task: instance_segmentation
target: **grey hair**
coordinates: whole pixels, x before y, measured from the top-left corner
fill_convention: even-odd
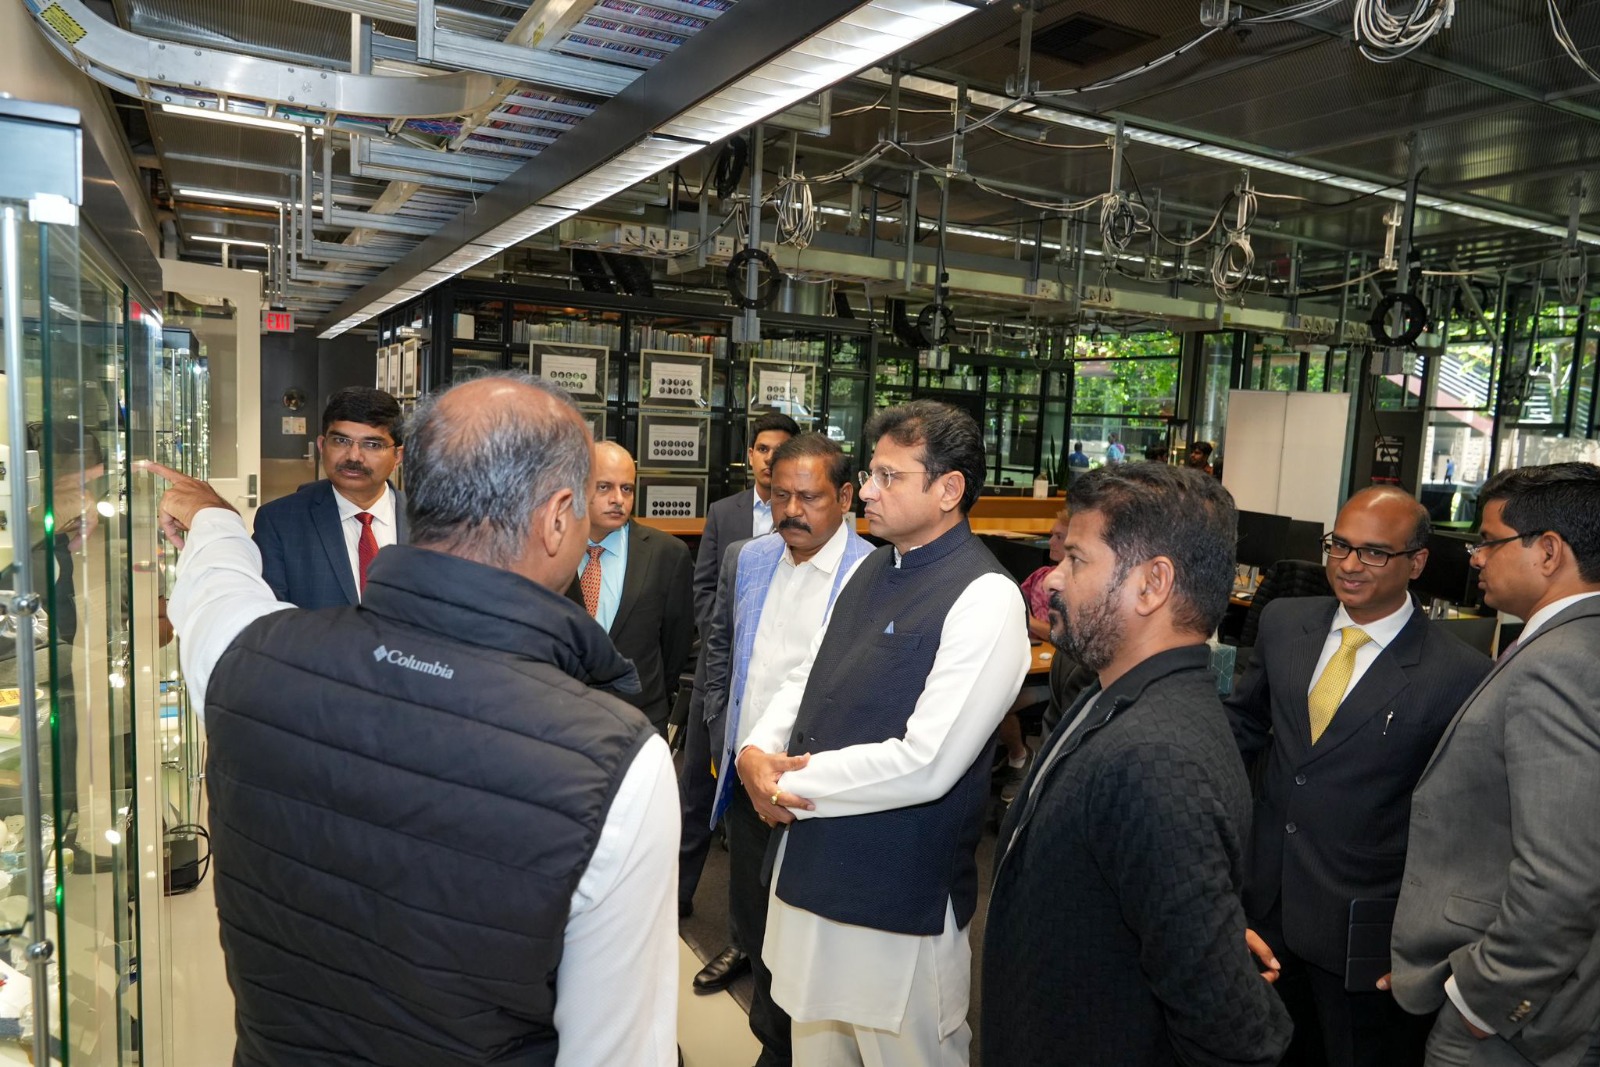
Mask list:
[[[475,410],[441,410],[440,402],[451,390],[426,396],[408,421],[405,482],[407,515],[412,542],[497,567],[508,568],[523,555],[535,512],[561,490],[572,490],[574,517],[584,518],[590,477],[592,443],[581,417],[557,418],[533,404],[499,404]],[[498,379],[544,392],[577,415],[577,410],[564,390],[527,374],[505,373],[471,380]]]

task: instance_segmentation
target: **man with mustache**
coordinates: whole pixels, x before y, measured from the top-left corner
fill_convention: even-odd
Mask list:
[[[1070,516],[1063,560],[1049,578],[1053,642],[1099,676],[1045,742],[1000,831],[983,957],[983,1063],[1034,1067],[1274,1065],[1290,1040],[1288,1015],[1251,962],[1240,895],[1250,811],[1249,789],[1209,667],[1208,639],[1226,608],[1233,579],[1237,519],[1232,500],[1219,483],[1195,470],[1146,463],[1106,467],[1085,473],[1067,490]]]
[[[400,405],[387,393],[368,387],[349,387],[333,395],[323,413],[322,432],[317,441],[325,477],[258,509],[252,533],[263,559],[263,577],[279,599],[306,609],[355,605],[361,602],[368,569],[382,547],[407,541],[404,495],[387,483],[402,458]]]
[[[636,464],[625,448],[614,442],[599,442],[594,447],[592,492],[589,502],[589,544],[568,594],[606,629],[618,651],[633,662],[639,673],[640,691],[626,698],[646,714],[659,733],[665,734],[673,694],[688,658],[693,638],[692,567],[687,549],[678,538],[632,522],[636,484]]]
[[[842,590],[818,639],[771,700],[738,754],[738,774],[756,813],[787,828],[771,849],[773,872],[762,958],[773,974],[773,999],[792,1016],[793,1061],[801,1067],[871,1063],[875,1067],[962,1067],[969,1062],[970,925],[977,903],[976,849],[988,810],[992,744],[996,729],[1019,689],[1030,660],[1023,603],[1018,587],[971,531],[967,517],[982,488],[986,468],[982,434],[972,416],[950,405],[923,400],[880,411],[866,427],[875,448],[860,491],[870,529],[889,543],[867,556]]]
[[[772,975],[759,956],[766,928],[767,892],[760,875],[772,827],[759,817],[736,777],[736,755],[789,672],[803,660],[847,578],[873,547],[853,530],[851,461],[836,442],[814,431],[785,441],[772,456],[771,507],[778,537],[758,537],[734,543],[725,555],[710,625],[703,639],[706,727],[719,755],[716,795],[709,826],[725,816],[730,858],[729,905],[733,942],[746,947],[756,983],[748,1020],[763,1049],[757,1067],[786,1067],[791,1061],[790,1018],[771,998]]]
[[[766,412],[749,423],[747,459],[751,486],[709,505],[694,569],[695,621],[703,643],[709,626],[722,563],[731,544],[773,532],[771,497],[773,455],[781,445],[801,432],[792,418],[780,412]],[[684,823],[679,869],[679,918],[692,914],[694,896],[711,842],[710,815],[717,782],[712,775],[714,743],[706,731],[703,705],[705,686],[703,652],[696,666],[693,697],[684,731],[679,787]],[[723,952],[712,958],[694,978],[693,987],[700,994],[724,989],[748,971],[751,963],[743,947],[734,938]]]
[[[1367,981],[1347,982],[1352,901],[1393,901],[1399,896],[1406,851],[1411,791],[1453,714],[1491,667],[1490,660],[1432,624],[1407,587],[1426,567],[1430,523],[1426,509],[1404,490],[1383,485],[1358,492],[1342,507],[1324,544],[1327,576],[1335,596],[1276,598],[1265,608],[1250,670],[1226,703],[1240,750],[1247,760],[1266,759],[1253,827],[1244,902],[1249,920],[1281,975],[1275,986],[1296,1026],[1286,1063],[1298,1067],[1403,1067],[1420,1064],[1428,1026]]]

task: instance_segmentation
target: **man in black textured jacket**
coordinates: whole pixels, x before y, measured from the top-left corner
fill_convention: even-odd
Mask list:
[[[1210,672],[1205,642],[1226,607],[1233,572],[1236,513],[1225,489],[1198,471],[1141,463],[1090,471],[1069,488],[1070,523],[1065,558],[1050,577],[1052,641],[1098,675],[1047,740],[1001,830],[983,954],[982,1059],[995,1067],[1148,1067],[1276,1064],[1289,1041],[1290,1021],[1247,951],[1241,894],[1250,794]]]

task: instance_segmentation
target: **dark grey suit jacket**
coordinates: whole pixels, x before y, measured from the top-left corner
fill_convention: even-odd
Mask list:
[[[297,492],[265,504],[255,515],[253,535],[263,557],[263,576],[279,600],[307,609],[353,605],[360,602],[340,520],[335,491],[330,480],[324,479],[301,487]],[[394,490],[397,543],[408,544],[409,534],[403,492]]]
[[[715,502],[709,507],[694,567],[693,586],[695,619],[702,635],[706,632],[714,604],[721,562],[728,547],[753,535],[753,513],[755,490],[751,488]]]
[[[657,729],[664,732],[670,711],[670,699],[688,659],[694,633],[691,559],[686,546],[676,537],[630,521],[628,530],[628,557],[619,606],[609,632],[617,651],[635,663],[641,686],[638,695],[618,694],[644,712]],[[581,606],[583,602],[581,587],[575,577],[567,595]]]
[[[1510,651],[1454,717],[1419,781],[1412,802],[1409,849],[1393,937],[1393,990],[1401,1006],[1418,1015],[1445,1005],[1444,981],[1453,974],[1463,999],[1498,1035],[1478,1044],[1472,1063],[1489,1067],[1566,1067],[1579,1061],[1600,1027],[1600,595],[1572,605]]]
[[[1265,747],[1267,762],[1259,799],[1255,802],[1244,901],[1252,925],[1276,951],[1286,949],[1324,969],[1342,975],[1347,954],[1350,901],[1398,897],[1407,844],[1411,793],[1439,738],[1461,704],[1493,665],[1490,660],[1432,624],[1420,607],[1358,681],[1315,746],[1310,741],[1308,691],[1339,602],[1330,596],[1276,599],[1264,608],[1251,669],[1225,703],[1237,743],[1247,760]]]

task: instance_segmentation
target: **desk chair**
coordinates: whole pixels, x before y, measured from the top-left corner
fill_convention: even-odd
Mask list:
[[[1279,597],[1331,596],[1332,590],[1321,562],[1291,559],[1278,561],[1271,566],[1254,592],[1238,642],[1240,649],[1238,669],[1242,671],[1248,664],[1247,649],[1253,649],[1259,630],[1260,615],[1268,602]]]

